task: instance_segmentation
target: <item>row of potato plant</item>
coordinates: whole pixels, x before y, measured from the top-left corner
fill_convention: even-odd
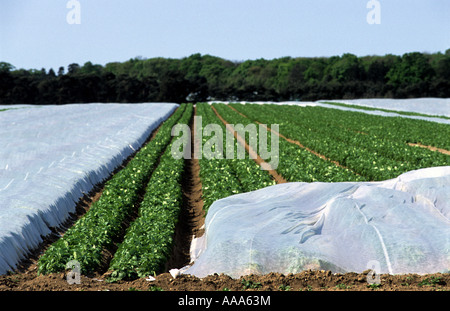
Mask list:
[[[64,271],[67,263],[73,260],[80,262],[81,272],[85,274],[93,272],[102,265],[102,258],[104,250],[111,246],[114,240],[118,238],[122,231],[124,221],[129,218],[139,201],[139,196],[144,190],[161,154],[170,142],[171,138],[171,130],[186,109],[186,105],[181,105],[162,125],[153,139],[139,150],[126,166],[105,183],[103,192],[98,201],[94,202],[86,214],[67,230],[63,236],[51,245],[38,261],[38,273],[43,274]]]
[[[233,155],[232,159],[226,158],[226,148],[230,148],[230,146],[224,147],[218,158],[208,159],[203,156],[199,161],[200,169],[200,176],[202,183],[202,196],[204,203],[204,208],[207,212],[212,203],[217,200],[231,195],[260,189],[275,184],[275,180],[254,161],[254,159],[250,159],[246,151],[244,160],[237,157],[237,152],[239,143],[235,138],[233,141]],[[227,128],[207,103],[197,103],[197,116],[202,116],[202,125],[215,124],[219,125],[222,131],[224,145],[226,142]],[[202,139],[202,146],[204,147],[212,137],[203,134]]]
[[[323,182],[362,181],[366,179],[365,178],[346,168],[339,166],[308,151],[282,138],[279,138],[279,155],[277,171],[280,174],[289,182],[314,182],[318,181]],[[248,117],[244,117],[224,104],[214,104],[213,106],[217,109],[229,119],[246,125],[256,122],[247,116],[250,115],[253,117],[253,110],[246,110],[242,109],[242,113]],[[266,122],[261,122],[269,127],[273,124],[278,124],[267,117]],[[271,135],[277,135],[268,131],[268,141],[271,141]],[[279,129],[281,132],[284,128],[285,124],[279,124]],[[261,105],[254,105],[256,107]]]
[[[123,241],[119,246],[110,264],[109,270],[112,271],[109,280],[113,281],[126,278],[131,279],[153,275],[162,271],[172,251],[175,231],[183,201],[182,179],[185,166],[184,158],[179,159],[172,155],[172,145],[176,139],[185,139],[184,143],[188,143],[187,138],[183,136],[180,138],[174,137],[162,156],[159,165],[153,173],[148,184],[143,200],[140,204],[136,220],[132,222],[125,235]],[[193,111],[193,107],[190,103],[178,123],[188,125]]]
[[[320,107],[320,110],[325,118],[332,116],[332,120],[339,120],[342,116],[346,121],[346,127],[352,129],[383,137],[408,143],[420,143],[425,145],[429,145],[445,149],[450,150],[450,127],[448,123],[440,123],[427,120],[401,117],[382,117],[375,115],[359,112],[355,112],[350,114],[346,111],[337,109],[328,109]],[[378,110],[378,109],[359,106],[358,108]],[[347,104],[333,103],[334,104],[347,106]],[[438,116],[443,119],[450,119],[443,116]],[[407,112],[401,112],[404,114]]]
[[[363,176],[368,180],[384,180],[396,177],[400,174],[412,170],[431,166],[449,165],[449,156],[425,149],[410,146],[406,143],[404,135],[400,137],[392,133],[396,130],[389,125],[390,119],[385,117],[378,117],[378,123],[384,124],[384,131],[373,134],[366,132],[365,129],[375,126],[377,121],[371,118],[366,120],[364,114],[345,111],[343,114],[340,110],[317,107],[300,107],[296,106],[233,104],[233,107],[255,120],[262,122],[274,122],[280,124],[280,132],[288,138],[299,141],[307,147],[347,167]],[[402,127],[414,128],[414,124],[407,122]],[[394,123],[400,126],[399,119]],[[424,124],[418,121],[418,126]]]
[[[259,164],[257,164],[255,160],[250,157],[249,153],[245,150],[245,158],[240,158],[238,154],[239,148],[246,148],[235,138],[233,141],[233,146],[231,147],[233,151],[233,156],[231,159],[227,159],[230,163],[230,164],[241,184],[244,192],[247,192],[259,189],[276,184],[275,180],[270,176],[268,172],[262,169]],[[219,125],[222,128],[224,145],[228,134],[226,126],[213,111],[212,109],[208,109],[207,114],[208,122],[212,122]],[[232,124],[234,126],[241,123],[235,123],[233,119],[229,120],[228,115],[223,115],[223,111],[220,109],[216,110],[219,114],[228,124]],[[258,135],[258,129],[255,134]],[[228,151],[227,149],[222,152]],[[225,153],[223,157],[226,157]]]

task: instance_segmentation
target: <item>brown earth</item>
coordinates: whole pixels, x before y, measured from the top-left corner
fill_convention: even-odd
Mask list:
[[[260,122],[256,120],[254,120],[254,122],[261,125],[267,129],[269,131],[277,135],[282,138],[288,142],[296,145],[301,148],[322,159],[330,162],[342,168],[352,171],[352,170],[345,166],[339,163],[338,161],[332,160],[314,150],[311,149],[305,146],[300,142],[299,141],[288,138],[282,134],[274,130],[265,124],[263,124]],[[246,118],[248,118],[248,117],[240,112],[235,108],[229,105],[227,106],[242,116]],[[354,172],[356,175],[360,175],[358,173]]]
[[[192,237],[200,237],[203,233],[204,216],[198,160],[192,158],[186,161],[186,174],[183,179],[184,201],[179,224],[175,236],[175,248],[164,273],[157,275],[153,281],[141,279],[111,283],[107,280],[108,272],[99,272],[90,276],[81,275],[80,284],[69,284],[67,272],[42,275],[37,275],[37,259],[44,250],[77,219],[83,215],[101,194],[103,186],[99,185],[89,194],[85,195],[80,201],[77,207],[77,213],[51,236],[20,265],[16,272],[0,276],[0,291],[136,291],[284,291],[446,291],[450,290],[450,274],[417,275],[413,274],[403,275],[381,275],[380,284],[369,286],[367,279],[368,271],[359,274],[355,273],[335,274],[328,271],[304,271],[300,273],[284,275],[279,273],[272,273],[265,275],[250,275],[235,279],[223,274],[215,274],[203,278],[199,278],[189,275],[181,275],[175,278],[167,272],[172,268],[180,268],[189,263],[189,247]],[[193,145],[192,151],[196,148],[194,139],[192,139]],[[123,163],[122,168],[130,160],[132,156]],[[155,135],[156,131],[151,136],[149,140]],[[112,256],[113,252],[105,257]]]
[[[400,275],[392,275],[382,274],[380,280],[380,285],[370,285],[367,281],[367,272],[359,273],[334,274],[329,271],[304,271],[300,273],[284,275],[279,273],[272,273],[265,275],[250,275],[236,279],[223,274],[215,274],[203,278],[199,278],[189,275],[181,275],[175,278],[168,273],[159,274],[153,281],[142,279],[131,281],[119,281],[115,283],[109,283],[104,276],[81,276],[80,284],[68,284],[66,273],[43,275],[37,276],[35,268],[25,273],[21,273],[4,276],[0,276],[0,291],[129,291],[133,290],[146,291],[278,291],[446,291],[450,290],[450,274],[418,275],[414,274]]]
[[[190,125],[193,130],[191,132],[191,159],[185,159],[185,172],[182,179],[183,198],[183,202],[178,223],[175,231],[174,242],[174,249],[171,257],[168,262],[167,271],[173,268],[179,268],[190,264],[190,246],[193,238],[197,238],[203,235],[204,231],[203,227],[204,223],[205,212],[203,208],[202,191],[202,185],[199,172],[200,168],[198,160],[193,156],[198,143],[194,138],[195,129],[194,119],[192,116]],[[196,111],[194,106],[194,116]]]
[[[211,106],[212,109],[218,117],[230,132],[234,134],[234,136],[238,142],[244,146],[250,157],[256,161],[256,163],[266,170],[273,178],[277,184],[288,182],[278,172],[271,167],[269,163],[265,162],[246,142],[244,138],[243,138],[235,131],[231,128],[229,124],[218,112],[215,108]]]
[[[429,150],[438,152],[442,153],[446,155],[450,155],[450,151],[445,149],[439,148],[432,146],[424,145],[420,143],[408,143],[408,145],[415,147],[419,147],[429,149]]]

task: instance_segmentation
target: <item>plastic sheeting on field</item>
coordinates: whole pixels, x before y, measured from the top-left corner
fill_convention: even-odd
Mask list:
[[[214,202],[210,208],[205,221],[205,234],[191,244],[191,260],[195,260],[192,266],[183,268],[183,273],[203,277],[215,273],[223,273],[235,278],[253,273],[264,274],[272,272],[295,273],[305,270],[330,270],[336,273],[355,272],[359,273],[375,267],[375,272],[395,274],[448,272],[450,264],[450,166],[423,169],[402,174],[397,178],[381,182],[297,183],[279,184],[255,191],[231,196]]]
[[[177,108],[178,104],[160,103],[147,104],[76,104],[60,106],[42,106],[25,109],[13,109],[0,112],[0,275],[15,268],[18,262],[32,249],[38,246],[44,236],[50,234],[50,228],[60,226],[75,209],[76,203],[83,195],[93,189],[94,185],[104,180],[131,154],[141,146],[154,129]]]
[[[307,106],[315,106],[348,111],[352,111],[375,115],[390,117],[398,117],[422,120],[446,124],[450,124],[450,120],[444,118],[402,114],[394,112],[389,112],[377,110],[368,110],[346,107],[337,105],[327,104],[324,102],[332,102],[348,104],[393,110],[401,112],[413,112],[425,114],[432,116],[450,116],[450,99],[442,98],[426,98],[404,99],[369,99],[347,100],[320,100],[315,102],[309,101],[293,101],[279,102],[263,101],[255,102],[241,101],[238,103],[247,104],[245,103],[260,104],[292,105],[304,107]],[[208,103],[236,103],[232,101],[211,101]]]
[[[378,98],[374,98],[372,99],[363,99],[341,100],[327,100],[330,102],[335,102],[354,105],[392,110],[407,112],[413,112],[431,115],[437,115],[450,117],[450,98],[420,98],[400,99]],[[328,101],[326,100],[322,100],[319,102]]]
[[[366,110],[355,108],[346,107],[323,103],[317,103],[317,106],[325,107],[326,108],[337,109],[341,110],[358,112],[367,114],[380,116],[387,117],[398,117],[412,119],[421,120],[439,123],[446,124],[450,124],[450,120],[444,118],[434,117],[430,117],[414,115],[406,115],[398,113],[392,112],[388,112],[377,110]]]

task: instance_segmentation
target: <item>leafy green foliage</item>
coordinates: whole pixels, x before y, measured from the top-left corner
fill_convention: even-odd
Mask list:
[[[110,264],[111,281],[127,278],[131,279],[156,274],[162,270],[172,250],[174,233],[183,199],[182,180],[184,169],[184,159],[175,159],[170,152],[175,139],[170,136],[174,124],[188,124],[193,112],[192,104],[183,104],[162,126],[152,141],[141,149],[127,166],[106,183],[102,196],[78,222],[72,227],[39,258],[38,273],[47,273],[63,271],[67,262],[74,260],[80,261],[82,274],[92,272],[101,266],[102,252],[123,234],[123,224],[139,206],[137,219],[131,223]],[[277,170],[287,181],[322,182],[380,180],[395,177],[405,171],[431,166],[448,165],[450,157],[433,151],[409,146],[407,142],[417,142],[449,149],[449,126],[425,121],[382,117],[327,108],[268,105],[231,104],[236,109],[249,117],[244,117],[223,104],[212,105],[228,123],[247,126],[258,121],[269,125],[280,124],[280,133],[291,139],[297,140],[307,147],[347,167],[343,168],[283,139],[279,139],[279,165]],[[234,159],[225,159],[223,152],[221,158],[211,160],[204,158],[199,160],[204,206],[206,212],[214,201],[231,195],[262,188],[275,183],[268,173],[260,169],[253,159],[237,159],[237,141],[234,140]],[[216,124],[221,127],[225,143],[227,130],[208,103],[199,103],[197,107],[197,114],[203,118],[203,125]],[[210,137],[203,135],[202,145],[207,144]],[[244,286],[256,285],[246,282]],[[438,281],[429,280],[431,285]],[[269,143],[272,134],[268,132]],[[139,197],[145,194],[141,203]]]
[[[343,178],[334,178],[333,168],[325,169],[320,169],[320,165],[309,165],[308,155],[300,150],[287,151],[288,146],[280,139],[280,173],[290,180],[291,171],[314,172],[320,170],[319,176],[326,177],[330,181],[384,180],[396,177],[402,173],[412,170],[428,167],[447,165],[450,161],[450,157],[440,153],[408,145],[409,142],[418,142],[448,149],[450,130],[448,125],[431,122],[401,118],[383,117],[320,107],[306,107],[275,105],[248,105],[232,104],[235,108],[253,119],[263,123],[275,123],[280,124],[280,132],[288,138],[299,141],[305,146],[346,167],[359,175],[348,175]],[[296,167],[291,167],[289,156],[283,156],[284,152],[289,152],[295,158],[297,163],[304,162]],[[313,179],[320,180],[313,174],[306,173],[300,180],[293,176],[294,180],[310,181],[306,175],[310,175]],[[338,175],[343,176],[341,172],[335,171]]]
[[[382,285],[378,283],[375,283],[371,284],[367,284],[367,288],[376,289],[378,289],[382,287]]]
[[[430,278],[426,278],[420,282],[419,281],[418,286],[431,286],[433,287],[437,285],[444,285],[446,284],[445,281],[442,280],[442,277],[438,277],[432,276]]]
[[[252,280],[248,280],[244,278],[241,281],[242,286],[243,284],[243,290],[252,289],[257,289],[263,286],[262,285],[260,282],[255,282]]]
[[[122,62],[111,62],[104,66],[87,62],[83,65],[72,63],[67,68],[67,74],[61,66],[56,76],[54,69],[17,69],[9,63],[0,63],[0,103],[5,104],[63,104],[73,102],[153,102],[157,101],[170,102],[201,102],[211,98],[215,100],[277,101],[292,100],[320,100],[326,98],[365,98],[384,97],[397,98],[420,97],[450,97],[450,54],[448,49],[445,53],[407,53],[401,56],[390,55],[360,57],[347,53],[340,56],[322,57],[285,57],[268,60],[264,59],[248,60],[236,62],[209,55],[196,54],[179,59],[157,57],[148,59],[138,57]]]
[[[330,105],[340,106],[350,108],[354,108],[359,110],[374,111],[379,111],[395,113],[397,114],[409,116],[420,116],[429,117],[440,118],[450,120],[450,117],[445,116],[441,115],[431,115],[422,113],[407,111],[401,111],[397,110],[387,109],[372,107],[357,105],[340,103],[336,102],[321,102]]]
[[[262,170],[254,160],[249,158],[246,152],[246,159],[239,159],[237,155],[238,146],[239,142],[234,138],[233,146],[234,154],[233,159],[227,159],[222,152],[222,159],[206,159],[203,157],[199,160],[200,170],[200,176],[202,181],[204,206],[206,212],[212,203],[217,200],[231,195],[263,188],[275,184],[275,182],[266,171]],[[197,115],[201,116],[203,125],[210,124],[217,124],[222,128],[223,138],[223,142],[226,142],[226,136],[227,130],[225,126],[222,122],[216,115],[208,104],[201,103],[197,105]],[[203,146],[211,138],[203,134]],[[235,120],[230,118],[225,120],[233,125]]]
[[[279,140],[279,164],[277,170],[286,180],[291,181],[312,182],[316,181],[331,182],[365,180],[362,177],[347,169],[337,166],[333,163],[317,156],[281,138]],[[245,125],[253,123],[252,119],[244,117],[222,104],[214,104],[214,106],[229,117],[236,121]],[[266,105],[236,105],[233,107],[238,107],[241,112],[259,121],[260,114]],[[261,122],[267,125],[278,124],[278,120],[275,119],[272,112],[264,118],[266,122]],[[280,129],[284,134],[285,124],[280,123]],[[268,141],[271,141],[271,137],[272,133],[268,132]]]
[[[183,198],[182,189],[182,176],[184,169],[184,159],[174,159],[171,152],[172,144],[176,137],[166,149],[147,186],[144,198],[139,207],[139,216],[129,227],[122,242],[116,252],[110,264],[109,270],[113,271],[110,277],[111,282],[125,278],[130,279],[152,275],[161,271],[167,261],[172,249],[175,227],[178,220]],[[189,105],[178,124],[188,124],[192,114],[193,106]]]
[[[154,139],[148,144],[140,149],[133,159],[125,167],[106,183],[102,195],[99,200],[92,205],[88,212],[71,227],[67,231],[64,236],[50,246],[48,250],[38,259],[38,273],[47,274],[47,273],[63,271],[67,262],[71,260],[76,260],[80,262],[82,274],[92,272],[101,265],[102,253],[103,249],[111,245],[114,238],[118,236],[122,229],[122,224],[132,212],[138,202],[139,194],[144,189],[161,154],[170,141],[171,128],[181,116],[187,106],[183,105],[163,124]]]
[[[387,74],[386,76],[389,80],[388,83],[395,86],[411,84],[417,84],[423,82],[429,81],[432,77],[434,73],[432,67],[427,58],[424,54],[418,52],[414,52],[403,55],[402,59],[393,66]]]

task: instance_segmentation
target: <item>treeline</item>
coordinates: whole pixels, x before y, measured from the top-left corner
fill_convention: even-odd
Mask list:
[[[210,100],[227,100],[268,101],[340,99],[386,97],[393,98],[426,97],[450,97],[450,48],[444,53],[439,52],[431,54],[415,52],[400,56],[394,55],[358,57],[352,54],[344,54],[340,56],[312,58],[295,58],[287,57],[270,60],[263,59],[242,61],[232,61],[208,55],[195,54],[181,59],[159,58],[144,59],[139,57],[123,62],[113,62],[102,66],[88,62],[81,66],[74,63],[65,68],[61,66],[56,72],[52,69],[31,70],[15,69],[13,65],[4,62],[0,62],[0,104],[54,104],[100,102],[196,102]]]

